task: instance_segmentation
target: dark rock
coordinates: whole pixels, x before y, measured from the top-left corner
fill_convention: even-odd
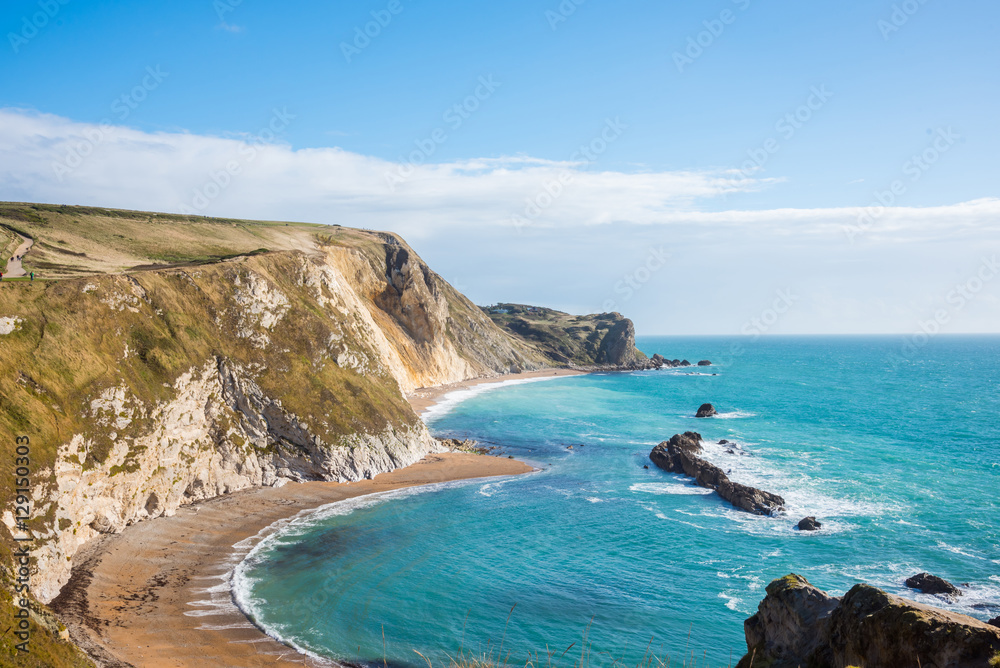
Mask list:
[[[649,466],[648,465],[644,465],[643,468],[644,469],[648,470],[649,468]]]
[[[725,439],[722,439],[718,441],[719,446],[720,445],[725,445],[730,443],[729,441]]]
[[[639,355],[635,345],[635,331],[633,321],[624,317],[607,331],[599,345],[596,360],[598,364],[605,364],[625,366],[637,363]]]
[[[661,368],[667,361],[663,356],[657,353],[653,355],[650,361],[655,368]]]
[[[797,528],[802,531],[814,531],[819,530],[822,526],[821,522],[817,521],[815,517],[811,516],[799,521]]]
[[[733,448],[728,448],[726,451],[727,454],[736,454],[735,450],[731,449]]]
[[[697,411],[696,416],[698,418],[705,418],[713,416],[717,414],[717,413],[713,405],[709,403],[701,405]]]
[[[730,482],[727,477],[716,489],[720,496],[731,503],[736,508],[760,515],[772,515],[784,509],[784,499],[778,495],[738,483]]]
[[[702,360],[697,363],[698,366],[711,366],[712,362],[708,360]]]
[[[682,360],[679,364],[679,366],[683,367],[687,367],[691,366],[691,363],[687,360]]]
[[[781,497],[755,488],[732,482],[722,470],[697,456],[701,451],[702,436],[695,432],[686,432],[682,434],[677,434],[653,448],[650,457],[651,461],[660,468],[669,472],[679,473],[692,477],[699,486],[715,490],[721,497],[739,509],[761,515],[770,515],[784,509],[784,501]]]
[[[792,574],[774,581],[766,587],[767,595],[758,607],[758,611],[744,623],[748,651],[736,668],[763,667],[775,668],[864,666],[868,668],[896,668],[922,665],[955,668],[987,666],[1000,650],[1000,630],[970,617],[915,603],[864,584],[856,585],[840,600],[810,585],[805,578]]]
[[[925,572],[923,572],[909,578],[905,581],[905,585],[910,588],[919,590],[926,594],[939,595],[950,597],[961,596],[962,592],[952,584],[941,578]]]
[[[1000,616],[998,616],[986,622],[990,625],[1000,628]]]
[[[679,359],[675,359],[670,362],[670,363],[672,367],[677,367],[681,366],[681,362]]]

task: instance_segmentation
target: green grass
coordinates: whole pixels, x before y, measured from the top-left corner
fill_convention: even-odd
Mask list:
[[[608,313],[577,316],[547,308],[508,303],[503,303],[483,309],[494,323],[518,337],[530,342],[555,365],[593,366],[602,363],[599,359],[600,347],[605,335],[623,319],[618,313]]]
[[[70,642],[59,637],[60,632],[65,633],[65,629],[47,608],[33,601],[31,602],[30,637],[27,653],[18,650],[17,645],[24,641],[15,636],[13,626],[14,616],[18,609],[14,604],[10,573],[5,567],[0,574],[0,629],[7,628],[0,636],[0,666],[15,668],[93,668],[93,663],[78,649]]]

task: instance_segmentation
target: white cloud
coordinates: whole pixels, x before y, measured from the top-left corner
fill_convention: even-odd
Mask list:
[[[100,126],[24,110],[0,109],[0,199],[48,202],[263,219],[294,220],[393,230],[405,235],[433,266],[480,301],[531,300],[557,307],[598,309],[611,300],[647,333],[739,333],[742,323],[772,301],[776,289],[791,288],[803,296],[799,305],[770,333],[910,331],[932,305],[940,308],[953,285],[981,262],[981,253],[1000,253],[1000,199],[988,198],[936,207],[723,210],[726,196],[763,190],[781,179],[748,178],[729,170],[650,171],[624,172],[599,169],[599,165],[516,156],[427,164],[402,172],[399,164],[335,148],[293,149],[287,145],[260,143],[286,122],[279,111],[268,128],[243,137],[212,137],[180,132],[144,132],[125,127]],[[995,331],[996,286],[991,284],[975,302],[955,316],[953,331]],[[632,297],[623,296],[620,281],[643,264],[651,248],[662,247],[673,258]],[[872,223],[857,228],[866,212]]]
[[[95,125],[17,109],[0,109],[0,188],[5,198],[260,218],[295,219],[394,229],[420,236],[451,226],[530,226],[542,228],[576,228],[619,223],[646,225],[694,226],[693,230],[745,229],[757,235],[828,234],[857,223],[865,207],[846,208],[713,211],[722,196],[761,190],[778,179],[751,179],[732,171],[605,172],[578,162],[544,160],[527,156],[476,159],[411,167],[334,148],[291,149],[288,145],[262,142],[271,136],[269,129],[241,138],[202,136],[179,132],[144,132],[124,127]],[[928,208],[892,208],[879,213],[861,236],[872,238],[901,233],[922,235],[992,227],[1000,211],[1000,199],[986,199],[949,206]]]

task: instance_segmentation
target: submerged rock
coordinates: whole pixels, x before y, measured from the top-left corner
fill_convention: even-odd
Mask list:
[[[696,432],[686,432],[682,434],[675,434],[669,441],[665,441],[654,447],[650,455],[651,461],[660,468],[669,472],[679,473],[692,477],[699,486],[715,490],[721,497],[739,509],[759,515],[772,515],[784,509],[784,499],[777,495],[731,481],[721,469],[697,456],[701,451],[702,436]]]
[[[868,668],[891,668],[915,666],[937,666],[941,668],[968,668],[991,665],[1000,651],[1000,630],[970,617],[915,603],[864,584],[855,585],[842,599],[833,597],[814,587],[803,577],[791,574],[770,583],[756,613],[744,623],[748,654],[742,658],[737,667],[764,666],[775,668],[864,666]]]
[[[812,515],[799,521],[797,528],[802,531],[814,531],[818,530],[822,527],[822,523],[818,521]]]
[[[696,418],[705,418],[715,416],[717,412],[713,405],[709,403],[707,403],[700,406],[696,413]]]
[[[938,595],[942,595],[950,597],[961,596],[962,592],[955,586],[942,578],[923,572],[909,578],[905,581],[905,585],[910,588],[919,590],[927,594]]]

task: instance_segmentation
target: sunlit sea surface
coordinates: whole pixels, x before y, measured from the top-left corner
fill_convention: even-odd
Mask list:
[[[635,665],[647,650],[677,664],[726,666],[744,653],[743,620],[755,611],[769,581],[793,571],[838,596],[860,581],[985,620],[1000,613],[1000,337],[939,337],[914,352],[895,337],[811,337],[747,339],[661,337],[639,339],[639,347],[649,355],[715,361],[715,366],[616,374],[600,374],[487,386],[450,396],[425,417],[435,435],[476,439],[536,465],[542,472],[519,477],[441,485],[336,503],[286,527],[257,547],[236,572],[237,601],[267,632],[317,656],[368,663],[425,666],[418,651],[438,667],[461,653],[509,656],[510,665],[523,665],[529,656],[566,667],[587,651],[589,666],[609,666],[618,658]],[[738,512],[707,490],[649,464],[648,453],[655,444],[687,429],[700,432],[708,442],[705,457],[729,472],[733,480],[782,494],[788,514],[768,519]],[[905,589],[903,579],[924,569],[963,586],[965,595],[953,603]],[[799,532],[794,524],[812,514],[824,524],[818,533]],[[695,419],[694,411],[708,401],[722,413],[715,419]],[[719,439],[737,442],[732,455]]]

